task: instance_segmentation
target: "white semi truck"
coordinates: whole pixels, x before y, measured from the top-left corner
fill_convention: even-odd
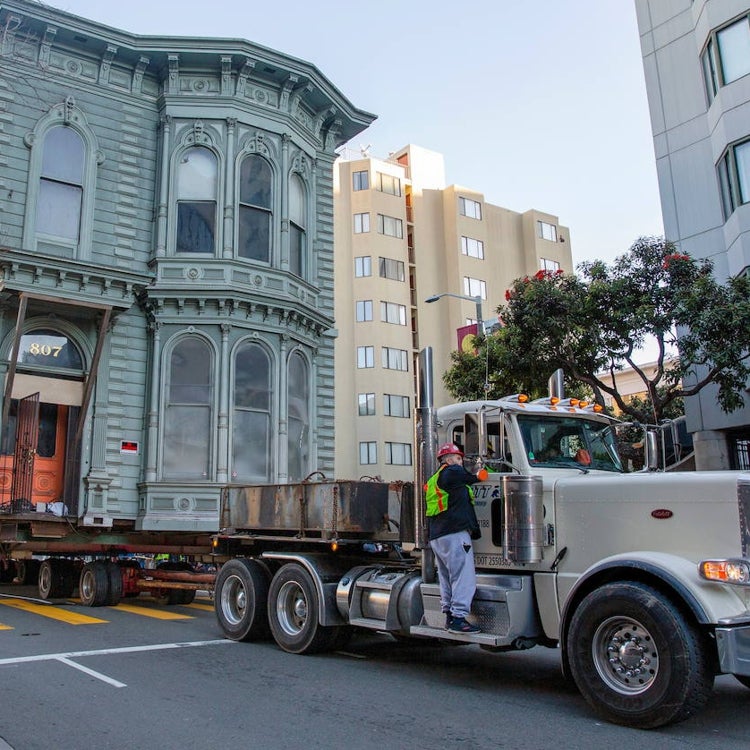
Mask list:
[[[543,646],[560,648],[562,667],[592,707],[609,722],[651,729],[692,716],[708,701],[716,674],[729,673],[750,688],[750,476],[734,472],[653,472],[654,450],[649,451],[643,472],[624,473],[618,449],[618,423],[586,406],[552,398],[530,403],[519,396],[432,409],[430,352],[420,354],[420,405],[417,410],[418,481],[395,488],[400,503],[399,528],[391,512],[395,487],[375,482],[312,481],[289,485],[225,488],[220,531],[214,539],[214,558],[221,566],[215,585],[215,610],[226,637],[250,641],[270,635],[284,651],[303,654],[340,647],[355,627],[389,633],[400,639],[426,639],[478,645],[489,653]],[[422,485],[434,469],[437,442],[459,443],[471,461],[481,461],[490,471],[488,480],[476,486],[476,509],[483,536],[473,547],[479,583],[469,619],[481,628],[480,634],[456,634],[445,631],[434,564],[425,536]]]

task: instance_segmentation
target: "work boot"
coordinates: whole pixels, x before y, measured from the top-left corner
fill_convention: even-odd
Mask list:
[[[451,624],[453,618],[451,613],[449,612],[445,612],[445,622],[444,629],[449,631]]]
[[[473,634],[481,632],[480,628],[470,623],[464,617],[453,617],[448,629],[450,633],[463,634]]]

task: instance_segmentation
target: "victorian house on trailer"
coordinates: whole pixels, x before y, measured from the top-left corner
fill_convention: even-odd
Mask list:
[[[141,530],[209,530],[216,527],[221,486],[231,482],[285,482],[333,469],[333,243],[332,172],[336,148],[365,128],[375,117],[354,107],[313,65],[242,40],[142,37],[96,24],[35,2],[0,0],[0,364],[3,374],[0,506],[7,512],[50,510],[77,516],[83,525]]]

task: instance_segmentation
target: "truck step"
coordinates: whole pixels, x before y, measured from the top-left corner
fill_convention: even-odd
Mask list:
[[[418,626],[412,626],[409,631],[410,635],[423,636],[445,640],[476,644],[484,646],[496,647],[511,646],[512,640],[497,634],[485,633],[464,634],[452,633],[441,628],[436,628],[420,625]]]
[[[384,621],[379,619],[363,617],[349,618],[349,624],[353,626],[361,627],[373,630],[377,630],[386,631],[386,626]]]

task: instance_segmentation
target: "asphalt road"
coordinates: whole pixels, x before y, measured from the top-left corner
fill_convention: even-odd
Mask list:
[[[647,732],[601,723],[560,673],[557,651],[538,648],[527,652],[489,654],[474,646],[446,647],[396,642],[383,634],[358,635],[344,651],[318,656],[291,656],[271,643],[235,643],[222,638],[209,600],[199,597],[194,605],[167,607],[143,596],[114,607],[91,609],[64,599],[50,604],[12,597],[33,591],[0,586],[0,750],[105,750],[249,748],[253,750],[338,749],[539,750],[543,748],[599,749],[609,746],[639,746],[655,750],[731,750],[750,747],[750,692],[728,676],[717,678],[715,696],[705,712],[682,724]]]

